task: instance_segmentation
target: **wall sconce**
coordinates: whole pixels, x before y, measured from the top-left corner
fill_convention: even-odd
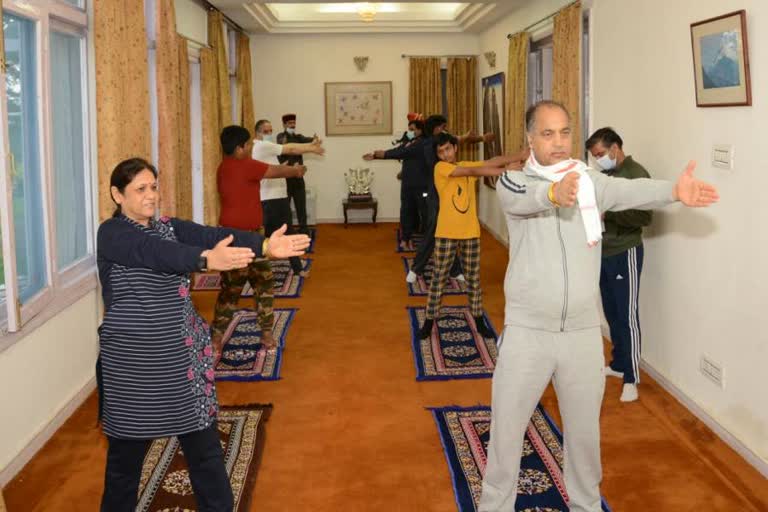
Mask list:
[[[484,57],[485,57],[488,63],[488,64],[491,68],[495,68],[496,62],[496,54],[494,51],[484,52]]]
[[[354,58],[354,62],[358,70],[362,72],[366,70],[365,69],[369,60],[369,56],[355,56]]]

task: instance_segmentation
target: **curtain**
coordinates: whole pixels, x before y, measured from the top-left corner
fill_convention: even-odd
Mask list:
[[[411,57],[409,61],[409,111],[423,114],[426,119],[429,115],[442,113],[442,93],[440,71],[440,59],[435,57],[427,57],[423,58]]]
[[[146,31],[143,2],[127,2],[123,0],[100,0],[94,3],[94,15],[93,30],[95,45],[97,140],[99,191],[99,216],[102,221],[111,216],[114,206],[110,194],[110,175],[117,163],[129,157],[151,158],[151,141]]]
[[[468,132],[477,133],[477,119],[478,115],[477,100],[477,87],[478,83],[477,70],[477,57],[472,57],[448,58],[446,92],[447,90],[447,115],[451,132],[458,136]],[[477,160],[478,156],[477,144],[464,145],[459,148],[458,161],[464,161]]]
[[[191,103],[190,92],[191,88],[190,73],[190,65],[188,53],[188,42],[184,37],[177,36],[179,71],[178,88],[180,109],[177,135],[179,142],[179,171],[176,184],[176,213],[178,217],[191,220],[193,216],[192,193],[192,167],[191,144]]]
[[[160,205],[160,214],[177,217],[177,184],[182,165],[180,158],[180,115],[182,108],[189,108],[188,104],[182,106],[179,91],[180,65],[178,37],[176,30],[174,5],[172,0],[156,0],[156,75],[158,126],[158,162],[156,162],[159,174],[159,182],[161,194]]]
[[[252,78],[250,46],[250,40],[248,36],[244,34],[239,34],[237,41],[237,54],[238,58],[237,69],[237,78],[238,88],[240,96],[239,100],[240,106],[240,124],[249,130],[253,136],[255,121]]]
[[[510,38],[509,45],[506,91],[505,134],[504,148],[507,154],[513,154],[523,149],[525,145],[525,114],[527,107],[527,73],[530,35],[526,32],[521,32]]]
[[[200,52],[201,98],[201,116],[204,121],[202,125],[204,222],[208,225],[219,225],[219,201],[216,177],[217,169],[222,157],[219,139],[220,130],[218,122],[219,110],[219,91],[216,73],[217,63],[215,50],[202,48]]]
[[[213,10],[208,12],[208,42],[215,55],[215,68],[213,76],[215,80],[217,91],[217,99],[218,103],[216,117],[212,118],[217,120],[217,127],[216,140],[222,128],[232,124],[231,99],[227,57],[225,45],[225,35],[223,25],[223,16],[221,12]]]
[[[571,126],[573,137],[572,156],[577,158],[584,153],[581,142],[581,52],[582,30],[582,11],[580,1],[561,10],[554,18],[553,43],[553,71],[552,98],[562,103],[567,109],[571,116]]]

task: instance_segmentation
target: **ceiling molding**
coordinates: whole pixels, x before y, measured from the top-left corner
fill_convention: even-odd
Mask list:
[[[307,14],[307,19],[287,21],[279,19],[279,10],[271,8],[271,4],[288,3],[282,0],[210,0],[216,5],[250,32],[277,34],[348,33],[473,33],[481,31],[493,24],[529,0],[497,0],[493,3],[479,3],[475,0],[459,1],[460,7],[451,19],[430,19],[421,12],[408,18],[381,12],[373,22],[366,22],[350,14],[347,19],[323,19],[319,17],[312,19],[314,13]],[[292,0],[307,5],[322,3],[309,0]],[[437,3],[435,0],[419,0],[425,3]],[[407,0],[399,3],[416,3],[417,0]]]

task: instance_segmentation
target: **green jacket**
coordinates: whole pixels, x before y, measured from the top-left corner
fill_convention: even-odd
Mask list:
[[[642,244],[642,227],[650,225],[652,218],[652,211],[630,210],[613,212],[609,211],[605,212],[604,219],[605,230],[603,234],[602,247],[602,256],[607,257],[619,254]],[[650,178],[649,174],[643,166],[633,160],[631,156],[626,156],[623,162],[613,170],[605,173],[609,176],[613,177],[630,179],[645,178]]]

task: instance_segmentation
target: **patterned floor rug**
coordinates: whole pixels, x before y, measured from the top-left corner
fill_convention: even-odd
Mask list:
[[[423,275],[418,277],[415,283],[406,283],[408,290],[409,296],[427,296],[431,280],[433,268],[433,261],[431,258],[428,264],[427,264]],[[467,285],[465,281],[461,281],[449,277],[449,278],[443,290],[443,294],[448,295],[458,295],[467,293]],[[414,258],[402,256],[402,258],[406,276],[414,264]]]
[[[248,511],[264,444],[264,425],[272,410],[272,405],[250,405],[237,407],[222,407],[218,415],[218,427],[225,456],[226,469],[229,475],[235,502],[234,512],[243,512]],[[178,439],[173,437],[154,440],[150,446],[144,460],[139,489],[137,512],[180,511],[196,511],[197,506],[190,481],[187,466]]]
[[[402,233],[400,229],[396,227],[396,252],[401,253],[410,252],[414,251],[407,251],[403,250],[400,246],[402,239]],[[423,235],[419,233],[414,233],[411,239],[415,247],[418,248],[423,239]]]
[[[269,350],[264,349],[260,339],[261,329],[257,321],[257,314],[251,311],[240,311],[236,313],[223,338],[223,350],[215,365],[215,380],[247,381],[276,380],[280,379],[280,371],[287,333],[297,309],[288,309],[274,309],[274,319],[273,335],[278,341],[279,345],[277,349]]]
[[[487,458],[487,448],[490,430],[491,410],[487,405],[465,408],[455,407],[431,408],[437,425],[450,471],[459,512],[475,512],[478,505]],[[563,464],[562,435],[543,407],[539,405],[535,411],[525,435],[515,511],[520,512],[568,512],[567,497],[562,470]],[[601,507],[607,512],[611,511],[604,499]]]
[[[304,281],[303,277],[295,275],[287,260],[273,260],[271,264],[275,279],[274,292],[276,298],[296,298],[300,296]],[[192,291],[217,291],[220,289],[221,281],[220,273],[215,272],[194,274]],[[253,291],[250,285],[246,283],[241,296],[248,297],[253,295]],[[302,260],[305,271],[310,270],[312,263],[312,259],[306,258]]]
[[[417,380],[443,380],[473,378],[487,378],[492,377],[497,356],[496,338],[484,338],[477,332],[474,320],[467,306],[461,307],[442,307],[440,318],[436,321],[431,337],[426,339],[418,339],[418,331],[425,318],[425,309],[420,307],[408,307],[413,348],[417,373]],[[489,318],[484,314],[485,322],[494,330]]]

